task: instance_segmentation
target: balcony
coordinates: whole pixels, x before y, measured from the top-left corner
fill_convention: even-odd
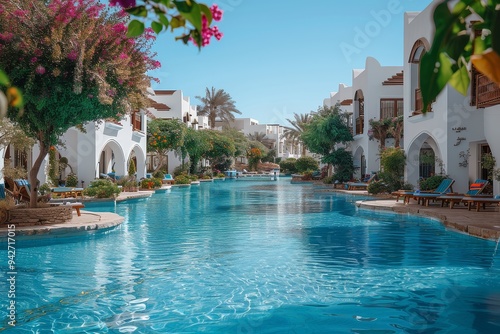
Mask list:
[[[480,73],[477,73],[476,78],[476,104],[477,108],[483,108],[492,106],[500,104],[500,90],[499,86],[484,75]]]
[[[133,131],[142,131],[142,120],[141,115],[139,112],[135,111],[134,113],[133,111],[131,118]]]
[[[364,130],[364,116],[361,116],[357,118],[356,119],[355,121],[356,127],[355,135],[362,134],[363,134]]]

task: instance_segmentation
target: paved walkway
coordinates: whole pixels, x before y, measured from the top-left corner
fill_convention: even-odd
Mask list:
[[[484,211],[481,207],[481,211],[477,212],[473,210],[469,211],[464,205],[458,205],[451,209],[447,207],[441,207],[441,202],[432,203],[427,207],[419,205],[413,200],[408,204],[404,204],[402,201],[396,202],[395,198],[379,198],[381,199],[358,201],[355,204],[361,209],[390,211],[404,214],[408,213],[426,217],[430,217],[438,219],[448,228],[456,230],[476,237],[493,240],[498,240],[500,237],[500,207],[496,205],[487,206]],[[334,190],[342,193],[362,195],[368,195],[367,191],[354,191]]]
[[[67,233],[71,234],[84,231],[109,229],[117,226],[124,222],[124,217],[114,213],[108,212],[93,212],[81,210],[81,216],[77,216],[76,212],[73,212],[72,220],[62,224],[52,224],[15,226],[15,236],[28,235],[45,235],[49,234],[54,235],[59,235]],[[139,192],[122,192],[116,199],[117,202],[133,199],[150,197],[155,191],[141,191]],[[8,224],[5,224],[5,227],[0,228],[0,239],[5,238],[12,229],[8,229]],[[84,203],[93,202],[106,202],[114,201],[111,199],[99,200],[100,199],[85,199],[80,201]]]

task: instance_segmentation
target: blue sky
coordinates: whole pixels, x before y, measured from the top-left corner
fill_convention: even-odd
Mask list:
[[[171,33],[161,33],[154,48],[163,67],[150,74],[160,79],[160,84],[153,83],[153,89],[179,89],[189,96],[193,104],[200,104],[195,96],[205,95],[205,87],[213,87],[227,91],[234,100],[243,117],[252,117],[263,123],[287,124],[286,118],[293,118],[293,113],[306,113],[316,110],[330,93],[337,90],[339,83],[352,84],[352,68],[364,68],[366,56],[375,57],[383,66],[397,66],[403,64],[403,14],[407,11],[422,11],[432,0],[317,0],[313,1],[257,0],[218,0],[217,4],[225,11],[222,21],[217,23],[224,36],[220,42],[213,40],[211,44],[200,51],[195,47],[175,42]]]

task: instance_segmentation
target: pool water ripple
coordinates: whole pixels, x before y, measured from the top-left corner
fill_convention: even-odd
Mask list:
[[[178,189],[155,195],[147,200],[125,202],[116,206],[89,206],[90,211],[115,211],[127,219],[118,229],[91,236],[77,236],[68,240],[19,241],[16,257],[18,268],[17,297],[18,323],[16,333],[237,333],[278,333],[282,332],[313,333],[341,332],[358,333],[488,333],[500,330],[500,255],[494,255],[495,243],[447,231],[437,221],[419,218],[357,211],[352,202],[354,198],[325,192],[315,192],[311,186],[291,185],[287,179],[276,182],[224,182],[201,185],[195,189]],[[7,287],[5,282],[0,282],[0,290]],[[5,318],[5,308],[3,304],[0,313]]]

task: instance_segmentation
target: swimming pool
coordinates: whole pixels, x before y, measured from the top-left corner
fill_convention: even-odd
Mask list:
[[[16,333],[303,333],[496,333],[500,328],[500,255],[495,253],[496,243],[446,231],[439,222],[426,219],[356,210],[350,197],[319,191],[311,186],[290,184],[289,180],[282,179],[276,182],[217,182],[155,195],[147,200],[135,200],[112,206],[88,206],[93,211],[115,211],[127,219],[121,226],[106,232],[47,240],[18,241],[16,252]],[[0,314],[4,320],[8,314],[6,302],[2,295]],[[0,291],[8,291],[8,281],[1,279]],[[1,260],[2,272],[8,272],[7,261]],[[0,258],[7,259],[6,247],[2,247]],[[9,329],[6,319],[1,326]]]

